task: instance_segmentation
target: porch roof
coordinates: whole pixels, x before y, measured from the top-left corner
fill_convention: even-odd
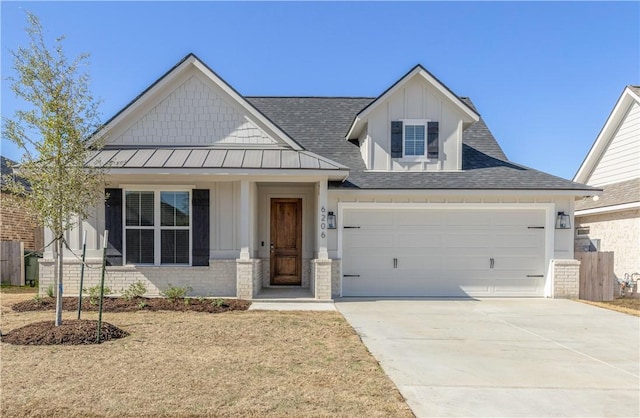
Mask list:
[[[86,164],[90,166],[105,166],[111,169],[125,168],[142,169],[256,169],[286,169],[343,171],[347,174],[349,169],[345,166],[331,160],[308,151],[299,151],[288,149],[269,149],[193,148],[171,147],[169,148],[151,148],[119,149],[107,148],[92,152]]]

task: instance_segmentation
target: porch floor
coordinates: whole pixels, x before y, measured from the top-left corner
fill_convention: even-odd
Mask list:
[[[296,287],[271,287],[269,288],[262,288],[254,300],[284,302],[315,302],[318,300],[315,299],[311,289]]]

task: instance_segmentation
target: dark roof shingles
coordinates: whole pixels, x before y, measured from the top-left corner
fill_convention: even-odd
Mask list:
[[[575,210],[583,210],[607,207],[629,203],[640,202],[640,178],[638,178],[612,184],[601,186],[600,187],[604,190],[597,201],[589,199],[577,201],[575,205]]]
[[[501,148],[482,119],[463,132],[463,170],[456,172],[367,172],[358,146],[346,140],[345,135],[356,114],[375,98],[323,97],[247,97],[245,98],[309,151],[319,154],[349,167],[350,173],[346,182],[331,182],[330,188],[395,189],[461,189],[592,190],[590,187],[509,162]],[[464,98],[465,103],[475,108],[469,99]]]

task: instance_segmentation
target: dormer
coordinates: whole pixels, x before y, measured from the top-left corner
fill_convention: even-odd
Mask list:
[[[417,65],[393,85],[357,114],[345,139],[358,142],[362,157],[368,170],[375,171],[435,171],[442,170],[453,171],[462,169],[462,132],[474,123],[479,121],[479,115],[456,95],[423,67]]]

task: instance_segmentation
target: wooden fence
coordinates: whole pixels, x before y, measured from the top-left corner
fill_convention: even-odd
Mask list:
[[[576,259],[580,261],[579,294],[580,299],[592,301],[609,301],[614,299],[614,284],[616,280],[613,269],[614,263],[614,252],[576,252]]]
[[[21,286],[25,285],[24,252],[24,246],[22,242],[18,241],[0,241],[0,283],[5,284],[17,285]]]

